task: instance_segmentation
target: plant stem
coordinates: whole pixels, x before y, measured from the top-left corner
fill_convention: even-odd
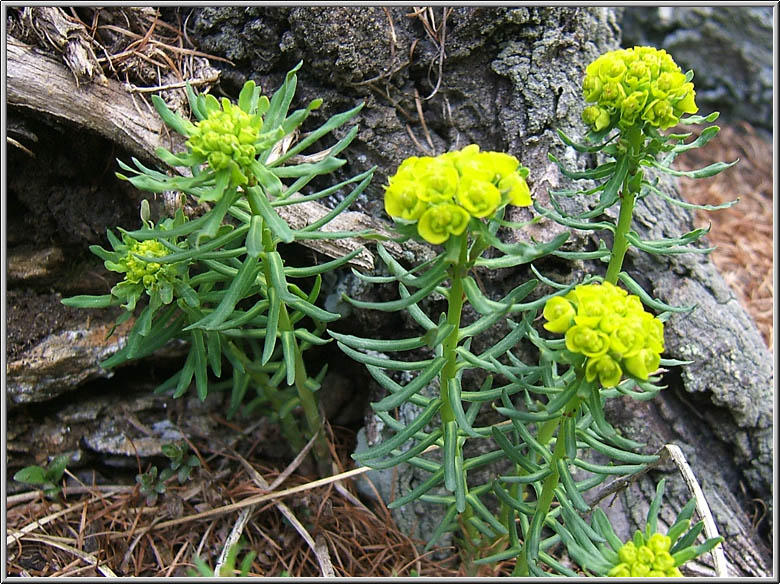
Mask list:
[[[468,238],[466,232],[460,238],[460,247],[457,261],[453,265],[450,272],[450,287],[448,299],[447,323],[454,327],[452,331],[444,340],[442,344],[442,354],[446,360],[440,375],[440,392],[442,403],[440,412],[443,431],[445,425],[449,422],[454,422],[455,418],[449,396],[449,383],[457,375],[457,355],[456,350],[459,338],[460,325],[464,301],[463,279],[468,269]],[[462,524],[466,532],[464,536],[466,541],[464,562],[469,575],[475,575],[473,560],[477,554],[480,532],[467,520],[474,513],[470,506],[467,502],[465,509],[461,514]]]
[[[286,304],[281,302],[278,325],[278,333],[281,339],[285,333],[291,333],[293,340],[295,369],[294,382],[305,416],[310,436],[316,436],[313,447],[313,452],[320,476],[328,476],[332,471],[332,461],[316,397],[306,385],[308,378],[301,350],[297,340],[294,336],[295,328],[289,317]],[[262,226],[262,240],[263,248],[266,253],[276,251],[276,242],[270,229],[264,222]],[[270,269],[264,261],[263,268],[267,283],[271,281]],[[259,214],[259,210],[254,208],[251,198],[247,197],[250,207],[254,214]]]
[[[442,354],[447,359],[440,375],[440,388],[442,401],[441,414],[443,424],[455,420],[455,418],[449,398],[448,391],[450,380],[454,379],[457,372],[457,355],[455,351],[457,346],[462,312],[464,301],[464,295],[462,282],[466,263],[467,245],[465,234],[462,238],[459,260],[451,269],[451,283],[448,300],[447,323],[455,327],[442,343]]]
[[[552,458],[549,463],[551,472],[543,482],[542,491],[536,503],[536,507],[530,529],[533,529],[534,523],[541,521],[542,526],[549,511],[554,495],[554,490],[558,485],[560,477],[557,467],[557,462],[566,456],[565,439],[559,432]],[[562,415],[543,424],[538,433],[538,439],[541,444],[547,444],[564,416],[575,415],[581,401],[581,397],[575,394],[566,405]],[[529,576],[528,539],[528,533],[514,570],[511,576]]]
[[[619,273],[621,269],[625,254],[629,246],[626,236],[630,228],[636,194],[632,192],[628,192],[624,190],[621,200],[619,217],[616,229],[613,247],[605,279],[608,283],[616,284]]]
[[[630,229],[634,206],[639,189],[634,184],[634,179],[639,171],[638,164],[641,157],[644,138],[640,127],[634,126],[627,131],[626,140],[626,151],[620,155],[629,157],[629,165],[627,174],[621,186],[620,207],[618,222],[615,233],[613,246],[605,280],[612,284],[616,284],[629,243],[626,236]]]
[[[295,353],[295,384],[311,436],[317,434],[314,443],[313,448],[320,475],[324,477],[332,473],[332,462],[326,436],[324,431],[318,403],[315,394],[305,385],[308,378],[299,343],[294,339]],[[282,335],[285,331],[294,332],[294,327],[290,321],[286,306],[282,304],[279,320],[279,330]]]

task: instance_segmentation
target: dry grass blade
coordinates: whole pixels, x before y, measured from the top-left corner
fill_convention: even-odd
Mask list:
[[[683,479],[696,502],[696,507],[703,521],[705,534],[708,539],[718,537],[719,534],[707,502],[699,484],[679,447],[672,444],[667,444],[663,447],[682,475]],[[715,564],[716,573],[719,578],[727,578],[729,575],[726,561],[722,546],[718,545],[711,551]]]
[[[323,577],[334,577],[332,564],[328,555],[327,548],[318,547],[308,531],[298,519],[288,506],[280,501],[275,503],[276,508],[280,511],[305,541],[315,555],[319,564]],[[249,510],[253,510],[255,505],[243,510],[226,544],[220,559],[224,564],[230,546],[237,542],[243,528],[250,514]],[[253,480],[262,490],[267,492],[272,490],[266,480],[244,458],[234,451],[233,453],[249,473]],[[298,455],[291,465],[284,470],[289,474],[298,466],[314,443],[317,436],[316,434]],[[282,473],[280,481],[278,476],[273,484],[279,484],[287,477]],[[219,574],[219,570],[215,569],[215,573]]]
[[[101,564],[97,558],[91,554],[78,549],[63,542],[56,538],[49,537],[42,535],[24,535],[23,537],[32,541],[36,541],[62,550],[74,555],[92,566],[107,578],[117,578],[116,574],[108,567]]]
[[[227,561],[232,547],[238,543],[246,524],[255,508],[255,506],[250,506],[241,511],[230,533],[225,541],[222,552],[219,557],[215,566],[214,571],[215,576],[221,576],[223,568]]]

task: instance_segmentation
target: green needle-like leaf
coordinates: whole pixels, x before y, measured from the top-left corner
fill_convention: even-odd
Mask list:
[[[378,402],[372,403],[371,406],[374,411],[389,411],[399,406],[409,400],[411,396],[416,394],[427,386],[439,373],[446,362],[446,358],[442,357],[437,357],[413,380],[401,389],[384,398]],[[375,367],[367,366],[371,369],[376,369]]]
[[[400,432],[396,434],[391,438],[372,448],[352,455],[354,459],[360,461],[369,460],[382,457],[388,454],[395,448],[399,447],[408,440],[418,431],[424,428],[441,406],[441,400],[436,398],[409,424]]]

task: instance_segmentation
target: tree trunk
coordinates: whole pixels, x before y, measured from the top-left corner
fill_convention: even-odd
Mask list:
[[[618,47],[619,31],[613,8],[474,8],[344,7],[224,7],[192,9],[190,36],[203,50],[232,60],[234,67],[222,66],[223,87],[231,94],[248,78],[256,79],[267,94],[278,86],[288,69],[302,59],[296,98],[301,104],[322,96],[321,119],[365,100],[358,137],[348,153],[344,175],[378,166],[373,182],[347,219],[352,224],[383,226],[382,186],[404,157],[435,154],[476,142],[484,150],[503,150],[515,155],[529,168],[532,196],[544,201],[547,191],[567,184],[547,155],[549,150],[571,166],[585,166],[558,142],[554,128],[582,136],[580,82],[585,66],[601,53]],[[60,295],[108,292],[100,262],[83,255],[88,244],[103,242],[105,227],[136,228],[137,194],[109,178],[97,196],[96,210],[113,203],[116,212],[98,216],[85,209],[81,218],[71,211],[84,191],[60,189],[52,182],[48,200],[26,195],[27,182],[40,165],[86,164],[66,176],[89,185],[95,173],[114,174],[66,154],[75,131],[102,137],[86,145],[108,144],[121,150],[117,157],[152,160],[154,147],[164,143],[157,117],[135,105],[120,83],[78,85],[62,63],[8,38],[8,123],[20,122],[19,135],[65,140],[65,146],[40,141],[32,146],[36,159],[9,145],[9,231],[9,318],[19,326],[10,331],[7,383],[9,466],[33,463],[32,451],[49,455],[68,450],[132,459],[118,435],[140,431],[116,415],[104,420],[100,414],[118,403],[147,429],[171,415],[148,398],[148,380],[141,393],[127,394],[125,389],[143,374],[135,367],[118,370],[109,384],[99,381],[110,376],[97,363],[121,344],[123,336],[102,340],[113,315],[102,311],[75,311],[57,306]],[[769,505],[772,498],[772,360],[755,326],[707,257],[692,254],[662,258],[630,253],[624,268],[653,295],[672,305],[698,305],[694,313],[672,317],[666,328],[667,356],[694,363],[675,368],[664,377],[668,387],[650,402],[612,400],[608,414],[625,433],[654,450],[669,442],[681,447],[698,478],[723,536],[732,576],[765,576],[772,561],[766,535],[752,528],[755,499]],[[644,239],[691,231],[692,215],[649,196],[639,203],[634,226]],[[615,522],[624,517],[623,538],[641,523],[658,478],[677,472],[671,466],[650,473],[622,492],[608,511]],[[382,320],[382,315],[353,313],[348,322],[337,322],[333,328],[350,332],[394,330],[410,324]],[[562,281],[604,271],[595,261],[566,266],[542,261],[536,267]],[[681,480],[670,480],[662,519],[669,520],[690,497]],[[486,278],[487,291],[496,294],[529,274],[519,269],[506,279]],[[373,475],[388,497],[414,478]],[[58,315],[46,322],[21,322],[44,305]],[[36,212],[50,229],[46,236],[26,232]],[[162,371],[177,354],[176,348],[148,362]],[[546,238],[560,228],[541,222],[529,234]],[[340,398],[365,403],[366,391],[353,379],[352,397]],[[67,223],[57,223],[55,199],[71,212]],[[595,245],[593,237],[578,233],[572,245]],[[342,373],[359,366],[333,355]],[[398,511],[399,522],[411,525],[419,516]],[[346,271],[337,286],[357,286]],[[517,209],[514,221],[531,218],[531,211]],[[208,431],[205,405],[193,415],[203,417],[203,431]],[[343,250],[319,248],[314,251],[336,257]],[[365,255],[361,269],[372,268],[371,256]],[[49,169],[44,174],[53,181],[62,174]],[[515,232],[510,237],[524,240],[529,232]],[[55,258],[40,267],[40,257]],[[426,253],[422,245],[411,253]]]

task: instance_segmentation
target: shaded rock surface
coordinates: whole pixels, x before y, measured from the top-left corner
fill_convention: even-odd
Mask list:
[[[342,174],[355,174],[377,164],[375,179],[353,208],[375,217],[383,217],[382,184],[406,156],[441,152],[475,142],[485,150],[507,150],[529,166],[532,195],[544,201],[547,190],[567,185],[547,156],[548,149],[573,168],[587,163],[559,145],[553,127],[577,136],[582,133],[578,82],[586,65],[601,52],[618,47],[620,35],[618,12],[607,8],[539,7],[528,8],[460,7],[452,9],[436,36],[428,35],[422,19],[408,7],[232,7],[193,8],[189,33],[202,50],[231,59],[236,67],[221,65],[224,91],[233,94],[251,76],[269,93],[280,84],[286,71],[302,59],[295,108],[322,96],[324,107],[313,115],[313,125],[364,100],[359,133]],[[8,304],[9,320],[17,323],[15,353],[7,364],[9,449],[14,443],[13,465],[78,448],[112,459],[130,460],[119,426],[100,422],[100,416],[121,404],[155,435],[166,436],[174,400],[150,403],[148,394],[123,391],[135,379],[118,370],[109,381],[97,365],[119,340],[104,341],[105,312],[87,325],[86,310],[76,315],[55,306],[60,295],[107,292],[111,285],[92,272],[107,274],[84,249],[90,244],[103,242],[106,227],[136,227],[139,194],[114,178],[106,143],[9,107],[9,118],[20,119],[39,136],[39,161],[9,147],[8,230],[9,256],[18,259],[8,290],[19,302]],[[667,375],[668,388],[651,402],[612,401],[609,414],[618,426],[653,449],[669,441],[681,446],[702,483],[719,526],[734,539],[724,546],[736,575],[765,575],[770,561],[765,523],[758,532],[752,529],[752,500],[772,501],[772,368],[770,356],[755,327],[707,258],[689,255],[654,258],[630,254],[625,268],[651,293],[670,304],[698,304],[694,314],[674,317],[667,326],[668,357],[695,360]],[[643,237],[669,236],[691,230],[691,215],[651,199],[638,208],[636,227]],[[354,310],[334,330],[386,338],[413,335],[413,322]],[[626,520],[623,537],[638,523],[663,468],[621,495],[609,514]],[[332,352],[322,354],[343,377],[352,397],[338,397],[362,405],[381,394],[361,368]],[[566,282],[605,268],[599,263],[577,262],[572,265],[550,260],[536,265],[546,275]],[[346,270],[330,283],[326,294],[344,290],[366,299],[394,295],[388,287],[364,288]],[[515,270],[504,276],[484,274],[494,298],[531,275],[527,270]],[[387,500],[420,477],[408,474],[396,477],[385,475],[381,495]],[[96,383],[109,396],[85,399],[79,425],[64,419]],[[676,512],[689,497],[682,487],[669,487],[669,513]],[[420,526],[418,511],[399,509],[399,523]],[[578,233],[570,244],[595,249],[598,242],[593,236]],[[541,222],[532,235],[548,238],[559,228]],[[27,315],[55,315],[35,328]],[[515,221],[531,218],[529,210],[516,210]],[[444,10],[433,9],[437,26],[443,23]],[[509,240],[525,239],[529,233],[509,232]],[[55,360],[47,350],[59,342],[60,354]],[[52,370],[52,362],[72,363],[73,367]],[[376,430],[376,421],[367,416],[367,433]],[[43,258],[40,269],[28,267],[36,257]],[[92,339],[83,349],[74,339]],[[95,152],[96,162],[77,145]],[[175,368],[175,355],[166,364]],[[434,298],[426,307],[438,308]],[[146,454],[156,453],[151,442]]]

